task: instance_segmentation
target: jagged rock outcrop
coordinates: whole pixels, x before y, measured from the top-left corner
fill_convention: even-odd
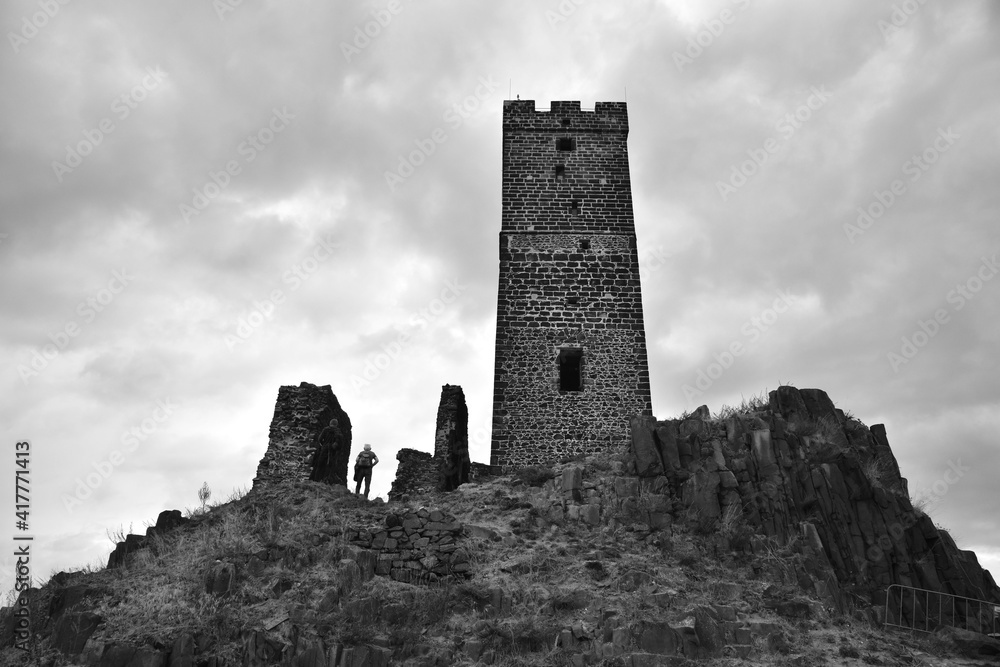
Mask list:
[[[839,585],[878,601],[888,585],[896,583],[1000,603],[1000,592],[989,572],[982,569],[974,553],[958,549],[950,536],[913,505],[882,425],[868,427],[837,409],[824,391],[783,386],[769,394],[769,407],[716,421],[694,418],[659,421],[646,416],[632,419],[632,442],[638,476],[660,480],[668,498],[676,499],[705,524],[742,522],[782,542],[799,535],[819,560],[818,572],[828,563]],[[946,480],[957,481],[963,470],[954,464]]]
[[[177,528],[188,524],[190,520],[183,517],[180,510],[164,510],[158,515],[155,525],[147,528],[145,535],[131,534],[126,535],[123,541],[117,543],[115,548],[109,556],[107,567],[112,568],[125,566],[129,558],[136,552],[147,547],[150,539],[156,535],[162,535]]]
[[[318,386],[303,382],[298,386],[280,386],[270,429],[268,447],[260,462],[253,482],[254,486],[289,481],[313,480],[346,485],[350,456],[352,427],[350,419],[341,407],[330,386]],[[335,446],[330,457],[326,443],[321,447],[320,436],[333,418],[337,421],[331,441]]]

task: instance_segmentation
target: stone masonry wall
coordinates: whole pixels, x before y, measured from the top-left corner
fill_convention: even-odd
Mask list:
[[[399,500],[415,493],[428,493],[434,491],[451,491],[470,480],[471,466],[468,449],[468,412],[463,389],[456,385],[443,385],[437,416],[433,457],[426,452],[405,448],[400,450],[397,455],[398,466],[395,479],[389,493],[389,500]]]
[[[412,494],[423,494],[437,491],[439,479],[438,467],[433,456],[429,453],[408,448],[401,448],[397,453],[396,457],[398,462],[396,475],[388,494],[389,501],[399,501],[407,498]]]
[[[549,111],[535,111],[534,101],[507,101],[504,106],[502,213],[491,464],[506,469],[536,463],[554,462],[568,456],[611,449],[621,442],[631,414],[651,415],[649,379],[627,153],[628,119],[624,103],[598,103],[593,111],[581,111],[579,102],[553,102]],[[561,390],[559,375],[568,351],[571,356],[582,354],[582,390]],[[559,140],[572,141],[572,150],[559,150]]]
[[[320,433],[328,424],[331,419],[337,418],[340,432],[338,440],[340,444],[332,468],[332,474],[338,484],[346,484],[350,454],[352,431],[350,419],[343,410],[329,385],[319,386],[304,382],[297,386],[280,386],[270,429],[268,447],[258,466],[253,486],[290,480],[298,481],[314,479],[314,458],[319,444],[318,440]],[[328,476],[321,481],[331,481]]]
[[[466,551],[460,547],[464,526],[453,517],[441,511],[421,508],[396,510],[385,514],[385,527],[349,530],[346,536],[350,543],[375,552],[374,573],[407,583],[433,583],[447,577],[468,577],[471,569]]]
[[[438,489],[442,491],[451,491],[469,480],[469,471],[470,463],[468,447],[468,411],[463,389],[456,385],[443,385],[436,423],[434,451],[434,458],[438,467],[439,478]]]

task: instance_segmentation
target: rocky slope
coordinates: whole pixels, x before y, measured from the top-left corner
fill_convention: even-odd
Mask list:
[[[933,536],[910,504],[884,435],[837,411],[821,392],[783,387],[764,402],[710,418],[706,409],[676,421],[637,420],[633,425],[633,449],[475,480],[449,493],[410,494],[408,502],[366,502],[339,486],[304,480],[271,480],[246,495],[185,520],[168,511],[142,539],[117,549],[107,570],[58,574],[29,596],[35,640],[33,659],[44,665],[220,666],[281,664],[310,666],[449,665],[857,665],[986,664],[1000,654],[1000,644],[964,629],[926,635],[882,631],[879,597],[885,582],[903,580],[996,596],[994,581],[935,527]],[[12,647],[16,620],[7,613],[1,631],[3,664],[23,664],[25,654]]]

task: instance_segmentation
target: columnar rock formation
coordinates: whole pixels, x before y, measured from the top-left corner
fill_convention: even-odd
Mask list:
[[[259,464],[253,484],[299,481],[309,479],[342,485],[346,484],[351,444],[351,420],[343,410],[329,385],[319,386],[304,382],[297,386],[280,386],[270,429],[268,447]],[[334,456],[328,459],[320,449],[319,436],[333,418],[337,420]]]
[[[718,421],[705,420],[705,414],[685,419],[658,421],[646,416],[632,419],[632,439],[638,476],[656,480],[664,495],[679,501],[707,526],[745,524],[783,542],[804,535],[820,566],[829,565],[841,587],[878,599],[889,585],[895,583],[1000,603],[1000,591],[988,571],[983,570],[973,552],[960,550],[946,532],[937,528],[929,516],[913,507],[882,425],[868,427],[837,409],[824,391],[784,386],[770,393],[770,406],[750,414],[736,414]]]
[[[533,100],[504,102],[503,132],[502,213],[491,464],[507,468],[555,461],[570,455],[614,449],[625,444],[628,419],[633,414],[651,415],[650,390],[627,152],[628,120],[625,103],[598,102],[594,111],[581,111],[579,102],[552,102],[550,111],[536,111]]]

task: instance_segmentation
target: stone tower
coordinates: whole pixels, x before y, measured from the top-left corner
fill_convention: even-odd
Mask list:
[[[650,390],[627,151],[628,122],[626,104],[615,102],[597,103],[594,111],[581,111],[579,102],[552,102],[550,111],[537,111],[532,100],[504,101],[503,138],[502,213],[491,464],[506,468],[557,461],[567,456],[625,446],[631,415],[651,415]]]

